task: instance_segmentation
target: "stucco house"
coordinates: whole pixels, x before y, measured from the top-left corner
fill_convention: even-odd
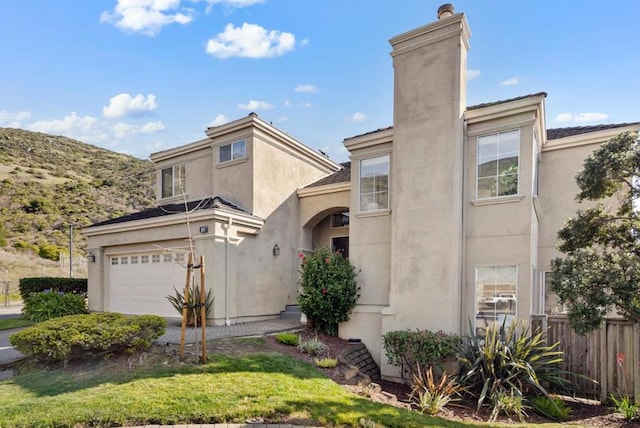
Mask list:
[[[359,337],[367,346],[386,377],[395,377],[397,370],[386,364],[380,338],[387,331],[411,328],[466,332],[469,320],[483,328],[508,316],[524,318],[557,310],[555,301],[546,290],[549,261],[557,255],[556,235],[566,219],[577,212],[575,176],[589,152],[618,133],[640,128],[640,123],[547,129],[545,123],[545,92],[473,106],[466,106],[466,58],[471,34],[464,14],[440,7],[437,21],[391,38],[394,79],[394,126],[343,140],[351,161],[339,165],[253,114],[221,126],[208,128],[202,140],[151,155],[157,171],[157,208],[106,221],[83,230],[95,262],[89,264],[89,310],[94,311],[117,311],[129,314],[154,313],[171,317],[177,316],[164,297],[185,282],[184,258],[192,244],[196,254],[206,256],[206,286],[213,289],[215,299],[212,323],[231,323],[278,317],[285,307],[296,303],[299,253],[322,245],[341,250],[360,271],[361,298],[349,321],[339,325],[341,338]]]

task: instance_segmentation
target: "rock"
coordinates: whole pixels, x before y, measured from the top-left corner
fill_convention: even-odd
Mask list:
[[[359,375],[359,368],[356,366],[349,366],[344,372],[343,374],[344,378],[348,380],[354,378]]]

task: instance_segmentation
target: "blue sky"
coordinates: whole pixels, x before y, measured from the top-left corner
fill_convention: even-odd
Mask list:
[[[348,160],[342,139],[392,124],[393,71],[388,40],[394,36],[435,20],[437,7],[444,1],[300,0],[7,0],[0,2],[0,126],[22,128],[66,136],[145,159],[151,153],[202,139],[206,127],[243,117],[251,111],[314,149],[322,149],[335,161]],[[640,44],[637,34],[640,2],[634,0],[601,2],[595,0],[565,1],[462,0],[454,3],[457,12],[465,12],[471,29],[467,105],[471,105],[546,91],[547,128],[640,121]]]

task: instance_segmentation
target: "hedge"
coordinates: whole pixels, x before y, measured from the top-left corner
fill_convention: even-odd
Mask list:
[[[73,359],[85,359],[122,352],[130,353],[149,348],[154,340],[163,335],[166,327],[166,320],[160,316],[152,315],[144,315],[127,317],[119,313],[96,313],[85,315],[72,315],[48,320],[23,330],[10,336],[9,341],[18,351],[26,355],[33,356],[37,361],[52,363],[66,363]]]
[[[87,278],[81,278],[49,277],[30,277],[20,279],[19,284],[20,293],[23,300],[27,299],[31,294],[43,292],[46,290],[57,292],[80,294],[86,297],[87,295]]]

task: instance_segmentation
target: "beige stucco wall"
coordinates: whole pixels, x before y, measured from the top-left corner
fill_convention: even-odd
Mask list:
[[[214,140],[213,149],[213,165],[209,167],[209,180],[212,180],[213,194],[219,196],[223,197],[251,212],[253,211],[254,173],[253,171],[255,159],[253,138],[251,132],[247,130],[243,130],[221,138]],[[243,139],[246,141],[246,158],[229,161],[221,163],[218,161],[219,155],[219,147]]]

